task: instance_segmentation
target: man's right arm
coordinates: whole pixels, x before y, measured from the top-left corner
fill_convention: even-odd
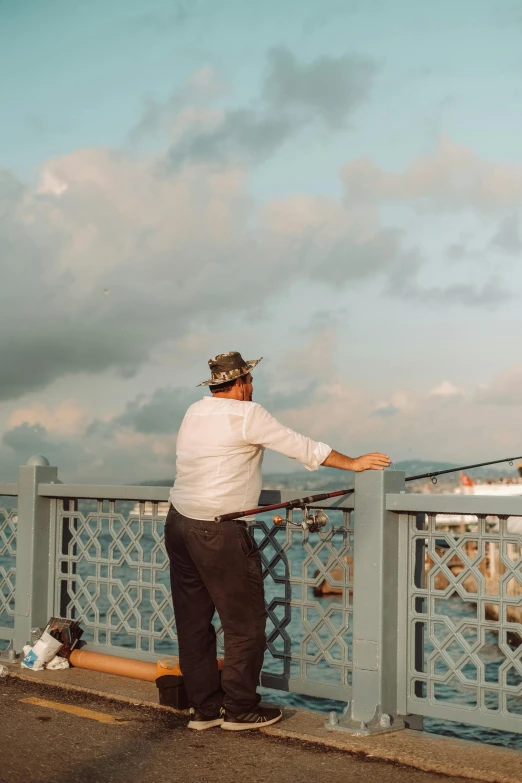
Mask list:
[[[333,450],[321,464],[326,467],[331,467],[343,470],[350,470],[359,472],[370,469],[377,470],[382,470],[391,464],[390,458],[386,455],[378,452],[370,453],[356,458],[352,458]]]
[[[382,470],[390,465],[390,460],[388,456],[380,453],[372,453],[356,458],[351,458],[333,450],[324,443],[316,442],[307,437],[293,431],[281,424],[262,407],[258,404],[253,404],[249,413],[245,420],[244,436],[248,442],[270,448],[291,458],[299,460],[310,470],[317,470],[319,465],[358,472],[369,469]],[[325,459],[324,453],[328,454]]]

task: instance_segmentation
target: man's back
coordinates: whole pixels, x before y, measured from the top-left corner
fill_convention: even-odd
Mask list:
[[[263,446],[249,443],[245,431],[247,418],[258,405],[252,402],[210,397],[205,397],[188,409],[178,434],[176,480],[170,495],[171,504],[183,515],[194,519],[213,520],[215,516],[242,508],[257,505],[262,483],[260,470],[263,457]]]

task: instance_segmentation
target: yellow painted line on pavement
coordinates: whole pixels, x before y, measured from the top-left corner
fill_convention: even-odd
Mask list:
[[[124,725],[133,721],[119,719],[111,715],[96,711],[71,705],[51,701],[34,697],[20,699],[20,702],[63,712],[82,718],[93,720],[110,725]]]

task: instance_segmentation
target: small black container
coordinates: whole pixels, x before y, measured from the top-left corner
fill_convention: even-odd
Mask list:
[[[188,701],[186,691],[183,682],[183,677],[174,675],[163,675],[156,678],[156,687],[158,688],[160,705],[169,706],[180,710],[188,708]]]

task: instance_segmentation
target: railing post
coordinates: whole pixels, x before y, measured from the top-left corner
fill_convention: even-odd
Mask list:
[[[355,486],[353,635],[353,662],[352,699],[338,722],[331,714],[326,727],[366,735],[404,728],[403,720],[397,715],[398,639],[399,525],[386,510],[386,493],[405,491],[404,472],[395,470],[368,471],[356,474]]]
[[[51,483],[57,481],[57,468],[51,467],[45,457],[32,457],[27,464],[19,469],[19,487],[17,537],[15,605],[14,650],[21,652],[23,646],[30,641],[32,627],[43,627],[47,624],[50,541],[50,499],[38,497],[38,484],[43,483]]]

